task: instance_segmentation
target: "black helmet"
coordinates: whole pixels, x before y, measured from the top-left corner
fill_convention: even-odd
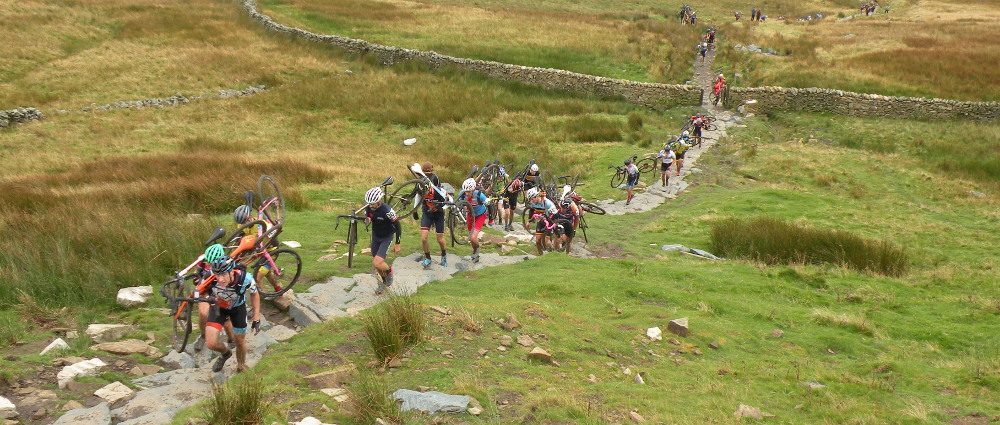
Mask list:
[[[227,257],[221,257],[216,259],[212,262],[211,269],[214,274],[220,274],[228,272],[232,270],[234,266],[235,262],[233,258]]]

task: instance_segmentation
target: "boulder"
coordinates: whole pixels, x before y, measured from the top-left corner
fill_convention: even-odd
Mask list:
[[[120,288],[117,295],[117,304],[127,307],[131,307],[145,304],[153,295],[153,290],[152,286],[139,286],[137,287]]]
[[[116,381],[94,392],[93,395],[111,404],[113,404],[118,401],[128,398],[135,394],[135,391],[120,382]]]
[[[269,330],[265,333],[272,338],[277,341],[284,341],[289,339],[297,334],[297,332],[289,328],[282,325],[275,325]]]
[[[57,338],[44,349],[39,353],[42,355],[51,352],[64,350],[70,348],[66,342],[61,338]]]
[[[673,333],[679,336],[683,337],[687,337],[688,333],[688,319],[686,317],[672,320],[668,323],[668,330]]]
[[[140,353],[152,357],[158,357],[160,353],[158,349],[152,347],[147,343],[143,341],[134,339],[128,339],[121,341],[100,343],[89,347],[93,350],[97,350],[104,351],[116,354],[124,355]]]
[[[112,419],[108,403],[104,402],[90,408],[73,409],[67,412],[56,420],[52,425],[111,425]]]
[[[287,311],[296,297],[293,289],[289,289],[289,290],[280,296],[273,299],[272,301],[276,307],[283,311]]]
[[[17,417],[19,415],[16,409],[16,407],[11,401],[4,397],[0,396],[0,419],[8,419]]]
[[[197,367],[197,363],[191,355],[185,352],[181,353],[172,350],[160,360],[166,367],[177,369],[188,369]]]
[[[390,396],[393,399],[401,402],[400,411],[415,410],[432,414],[439,412],[460,413],[466,412],[471,397],[462,395],[451,395],[435,391],[421,392],[404,389],[399,389]]]
[[[94,344],[112,341],[120,339],[126,335],[137,331],[136,327],[132,325],[114,324],[92,324],[87,327],[85,332]]]
[[[545,350],[539,347],[535,347],[528,355],[528,358],[550,363],[552,362],[552,355]]]
[[[67,383],[78,377],[85,376],[95,376],[107,366],[105,363],[98,358],[93,358],[64,367],[57,375],[58,387],[62,389],[66,388]]]

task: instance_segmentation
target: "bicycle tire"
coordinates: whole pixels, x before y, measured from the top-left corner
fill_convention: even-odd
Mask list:
[[[718,126],[715,124],[707,124],[704,128],[704,130],[709,131],[718,131]]]
[[[579,204],[580,208],[584,210],[585,212],[590,213],[597,215],[605,215],[606,211],[601,207],[593,203],[581,202]]]
[[[186,348],[192,329],[191,317],[192,313],[192,302],[182,302],[178,304],[178,310],[172,310],[173,314],[173,339],[172,343],[173,349],[179,353],[183,352]]]
[[[396,214],[400,218],[412,215],[420,204],[423,195],[422,191],[423,181],[419,179],[414,179],[406,181],[402,184],[387,197],[386,201]]]
[[[471,215],[472,207],[467,201],[459,200],[449,210],[448,226],[452,239],[453,244],[465,245],[469,243],[469,238],[471,234],[471,229],[469,229],[468,217]]]
[[[656,158],[643,158],[636,163],[637,167],[639,170],[640,174],[647,174],[653,172],[656,168]]]
[[[625,180],[625,173],[622,171],[618,171],[612,176],[611,181],[611,188],[618,188]]]
[[[485,190],[493,186],[494,181],[498,177],[499,171],[499,165],[494,164],[490,164],[482,169],[479,175],[476,179],[479,185],[481,190]]]
[[[521,218],[522,216],[522,224],[525,230],[529,232],[533,231],[527,226],[531,221],[531,216],[533,208],[527,205],[522,211]]]
[[[353,221],[353,222],[349,224],[348,233],[348,268],[353,268],[353,258],[355,250],[357,243],[357,231],[358,225],[357,221]]]
[[[285,202],[282,195],[279,187],[275,181],[269,175],[263,175],[259,178],[257,187],[258,205],[261,208],[265,203],[274,200],[269,206],[260,212],[264,215],[265,219],[274,224],[282,224],[286,214]]]
[[[586,231],[587,227],[587,224],[584,216],[580,216],[580,221],[578,227],[578,228],[581,232],[583,236],[585,244],[589,242]]]
[[[271,257],[275,265],[278,270],[276,274],[277,287],[275,287],[273,282],[266,276],[271,276],[275,271],[271,270],[262,279],[258,279],[257,286],[261,296],[268,298],[280,296],[292,288],[297,281],[301,273],[302,263],[300,256],[294,250],[287,248],[280,248],[268,253]],[[260,267],[269,266],[266,257],[262,256],[254,265],[254,274],[256,275]],[[269,291],[265,290],[265,281],[272,286],[273,291]]]

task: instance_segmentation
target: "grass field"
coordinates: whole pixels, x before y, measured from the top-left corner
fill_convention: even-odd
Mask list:
[[[486,410],[474,423],[624,423],[632,408],[652,423],[732,422],[737,403],[749,404],[774,414],[781,423],[940,423],[1000,414],[999,341],[990,324],[1000,315],[994,236],[1000,229],[998,124],[902,121],[781,113],[753,118],[702,157],[688,193],[647,214],[593,219],[591,250],[615,258],[584,260],[553,254],[521,264],[463,275],[422,288],[414,301],[469,312],[482,331],[462,330],[469,321],[427,313],[426,335],[398,372],[374,372],[391,388],[429,386],[444,392],[474,395]],[[166,342],[169,322],[157,311],[125,310],[112,305],[118,287],[160,283],[199,252],[201,240],[216,223],[229,225],[229,212],[263,172],[280,181],[292,207],[283,239],[299,241],[305,266],[303,287],[332,275],[350,275],[342,261],[317,262],[344,233],[332,229],[332,217],[357,207],[363,190],[390,174],[401,180],[405,163],[433,161],[444,179],[455,184],[471,165],[495,158],[519,164],[534,156],[548,170],[582,174],[587,199],[624,196],[607,185],[606,166],[652,146],[677,129],[689,108],[653,113],[623,103],[545,92],[450,71],[432,74],[417,66],[375,67],[367,60],[270,36],[240,16],[235,3],[201,0],[161,3],[138,0],[55,2],[30,0],[0,11],[5,28],[0,49],[0,105],[74,109],[108,102],[267,84],[269,91],[248,98],[200,101],[174,108],[60,114],[0,132],[0,228],[7,237],[0,270],[0,348],[16,351],[15,342],[50,340],[53,327],[79,328],[108,319],[136,324]],[[751,261],[708,262],[661,251],[659,245],[674,243],[708,249],[712,224],[728,218],[772,217],[806,228],[844,232],[905,247],[909,265],[900,278],[869,274],[829,264],[769,266]],[[350,361],[362,367],[374,359],[362,336],[362,322],[351,318],[310,327],[255,368],[275,402],[264,423],[301,419],[305,411],[329,422],[356,423],[351,410],[304,386],[301,375]],[[648,66],[621,53],[614,29],[627,4],[542,2],[492,14],[512,34],[513,23],[552,16],[582,23],[545,26],[532,35],[542,46],[566,52],[567,62],[611,69],[630,62],[633,75],[651,75]],[[388,18],[425,23],[436,13],[451,13],[450,41],[498,4],[384,3],[331,3],[325,6],[353,20],[335,24],[384,32]],[[514,312],[533,339],[555,356],[559,367],[525,361],[520,348],[497,352],[501,330],[488,320]],[[688,316],[693,334],[675,344],[646,341],[644,329]],[[34,355],[0,359],[0,381],[25,378],[52,359]],[[309,3],[266,3],[286,21],[320,26],[332,16],[305,16]],[[529,58],[534,51],[501,39],[481,49]],[[651,16],[626,25],[654,23],[671,32],[652,4],[636,3],[634,8]],[[405,222],[403,253],[419,251],[416,225]],[[896,77],[920,90],[961,90],[957,87]],[[565,29],[581,28],[570,49],[551,42]],[[898,4],[899,15],[916,14],[936,3]],[[183,412],[174,422],[207,415],[208,405]],[[826,27],[813,24],[795,38],[821,37]],[[94,356],[85,343],[75,343],[68,355]],[[726,2],[708,10],[706,18],[723,19]],[[853,5],[832,1],[815,6],[846,10]],[[861,76],[847,73],[836,78],[867,85]],[[833,50],[815,55],[817,61],[847,53]],[[645,373],[645,386],[621,372]],[[101,382],[127,379],[113,374],[89,379]],[[429,417],[409,417],[409,423],[431,423]],[[412,148],[401,145],[408,136],[419,140]],[[385,31],[386,41],[409,36]],[[810,390],[807,380],[828,386]],[[466,42],[455,49],[481,48]]]

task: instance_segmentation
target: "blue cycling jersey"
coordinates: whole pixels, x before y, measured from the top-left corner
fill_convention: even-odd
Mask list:
[[[457,198],[459,199],[463,199],[470,203],[473,209],[473,216],[479,216],[485,214],[487,211],[485,204],[487,198],[480,190],[475,190],[470,194],[464,191],[460,192]]]

